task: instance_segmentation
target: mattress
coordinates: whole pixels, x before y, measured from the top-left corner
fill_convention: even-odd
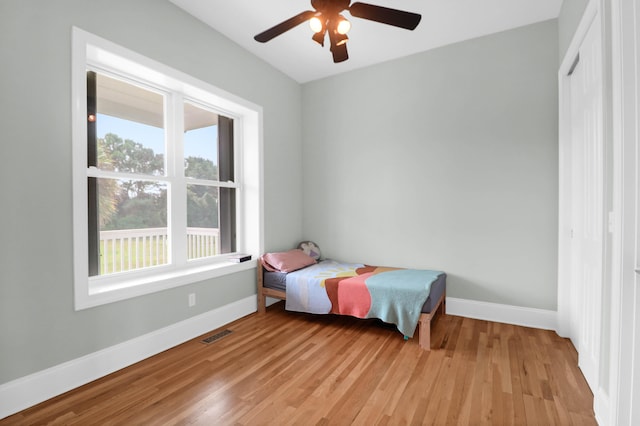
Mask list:
[[[446,284],[446,274],[442,273],[438,277],[436,281],[432,283],[429,296],[423,306],[421,312],[426,313],[430,313],[442,295],[445,290]],[[281,272],[274,272],[264,271],[263,282],[264,287],[282,291],[286,291],[286,279],[287,273]]]

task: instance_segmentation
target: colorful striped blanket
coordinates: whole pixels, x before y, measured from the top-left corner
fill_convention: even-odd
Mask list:
[[[417,326],[422,307],[429,296],[431,285],[443,273],[439,271],[390,268],[338,262],[331,260],[326,260],[286,275],[286,310],[319,314],[330,313],[353,316],[359,318],[377,318],[385,322],[395,324],[400,332],[405,336],[412,337]]]

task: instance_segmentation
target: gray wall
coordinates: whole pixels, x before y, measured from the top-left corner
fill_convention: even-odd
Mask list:
[[[557,300],[558,95],[557,91],[558,43],[556,19],[414,55],[405,58],[303,85],[304,236],[317,242],[327,257],[386,265],[442,269],[449,274],[448,296],[536,308],[556,310]]]
[[[561,10],[558,18],[559,56],[561,62],[567,50],[589,1],[590,0],[563,0]]]
[[[120,0],[98,1],[74,0],[39,1],[33,0],[1,0],[0,5],[0,103],[2,208],[0,212],[0,384],[110,346],[249,296],[256,293],[254,272],[249,271],[78,312],[73,309],[70,77],[71,29],[74,25],[180,70],[264,107],[265,179],[265,249],[272,250],[289,247],[299,241],[302,235],[301,156],[301,88],[298,84],[165,0]],[[188,292],[198,292],[198,305],[187,309]]]

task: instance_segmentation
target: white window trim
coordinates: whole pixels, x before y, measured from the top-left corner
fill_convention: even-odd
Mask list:
[[[184,73],[75,27],[72,32],[72,142],[74,282],[75,310],[84,309],[255,268],[257,257],[263,252],[263,193],[262,180],[263,174],[262,111],[261,107]],[[87,171],[86,71],[88,66],[116,70],[132,77],[143,74],[146,83],[182,92],[186,98],[200,99],[219,108],[224,115],[234,118],[234,131],[237,173],[236,182],[239,186],[237,193],[238,211],[236,238],[237,252],[252,254],[254,260],[241,263],[231,263],[224,255],[208,260],[191,261],[186,265],[168,267],[164,266],[101,277],[97,281],[89,278],[88,267],[88,250]],[[101,282],[99,286],[91,281]]]

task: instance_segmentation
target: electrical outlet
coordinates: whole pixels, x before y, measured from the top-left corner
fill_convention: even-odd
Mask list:
[[[195,306],[196,304],[196,294],[194,293],[190,293],[188,296],[188,306],[191,307]]]

